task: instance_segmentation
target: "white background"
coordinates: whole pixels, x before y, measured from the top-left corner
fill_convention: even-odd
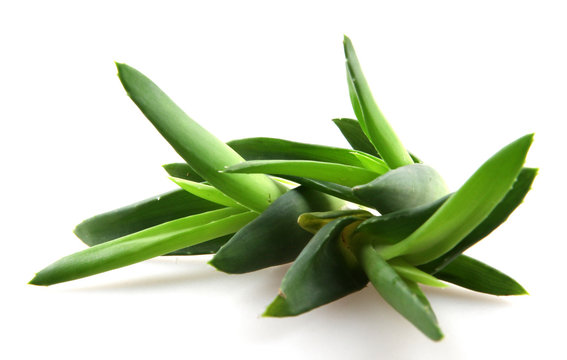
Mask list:
[[[265,1],[119,2],[5,1],[0,4],[0,139],[2,171],[2,276],[0,357],[6,359],[57,358],[63,359],[176,358],[325,359],[429,359],[562,358],[565,328],[565,201],[564,130],[567,93],[566,12],[560,1],[475,1],[359,2],[355,1],[269,2]],[[347,146],[330,119],[352,116],[346,85],[341,35],[350,35],[377,101],[407,147],[441,172],[453,191],[489,156],[524,133],[537,133],[526,165],[542,168],[531,193],[508,222],[469,253],[515,277],[532,295],[514,298],[495,298],[452,287],[443,290],[426,289],[446,337],[439,344],[429,340],[398,315],[370,288],[294,319],[266,319],[259,316],[275,295],[287,265],[235,277],[223,274],[206,265],[207,257],[156,259],[98,276],[47,288],[26,285],[35,272],[61,257],[85,247],[70,231],[82,219],[174,188],[159,165],[179,159],[128,98],[117,78],[113,61],[127,62],[149,76],[195,119],[223,140],[254,136],[270,136],[322,144]]]

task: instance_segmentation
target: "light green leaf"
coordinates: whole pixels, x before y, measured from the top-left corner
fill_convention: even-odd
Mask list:
[[[58,260],[38,273],[29,283],[36,285],[50,285],[77,279],[85,277],[126,266],[180,249],[233,233],[259,215],[257,213],[236,208],[224,208],[167,222],[120,238],[97,245]]]
[[[295,160],[253,160],[231,166],[225,169],[223,173],[260,173],[287,176],[297,176],[336,183],[342,185],[351,187],[357,185],[366,183],[373,180],[381,174],[363,168],[347,165],[326,162]]]
[[[168,177],[183,189],[188,192],[194,195],[212,202],[229,207],[242,207],[242,206],[229,197],[224,194],[219,190],[212,186],[201,183],[174,177]]]
[[[390,168],[394,169],[401,166],[413,164],[411,157],[403,146],[400,140],[389,124],[376,104],[362,70],[353,46],[349,38],[344,36],[344,49],[346,58],[347,74],[349,81],[349,91],[357,96],[353,98],[358,99],[358,103],[353,101],[353,105],[355,112],[363,130],[382,158]],[[357,105],[361,108],[357,111]]]
[[[415,265],[424,264],[441,256],[450,250],[474,229],[490,214],[511,188],[521,169],[534,136],[530,134],[523,137],[506,146],[487,161],[467,180],[465,184],[444,203],[426,222],[407,238],[396,244],[385,247],[379,250],[381,255],[387,259],[402,256],[409,262]]]

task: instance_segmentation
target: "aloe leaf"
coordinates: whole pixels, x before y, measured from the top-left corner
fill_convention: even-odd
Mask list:
[[[348,118],[338,118],[332,120],[349,143],[353,149],[357,150],[376,157],[380,157],[380,156],[372,144],[362,130],[360,123],[356,120]],[[408,152],[414,163],[423,163],[416,155],[411,152]]]
[[[365,287],[368,280],[354,259],[349,260],[347,256],[348,250],[344,249],[340,237],[341,233],[346,226],[357,219],[345,217],[334,220],[323,227],[311,240],[299,255],[283,278],[278,295],[266,309],[264,316],[281,317],[298,315],[357,291]]]
[[[380,173],[384,173],[388,171],[388,169],[383,160],[368,154],[360,152],[351,152],[359,161],[362,166],[363,167],[371,171],[379,172]]]
[[[132,264],[158,256],[183,248],[233,233],[252,220],[257,217],[257,213],[235,208],[224,208],[171,221],[110,241],[94,246],[60,259],[39,272],[29,283],[36,285],[50,285],[86,277]]]
[[[163,194],[89,218],[77,225],[74,232],[86,245],[93,246],[133,233],[173,220],[188,216],[221,208],[221,206],[190,194],[180,189]]]
[[[379,157],[378,153],[368,138],[364,133],[358,121],[353,119],[345,118],[339,118],[333,119],[333,123],[334,122],[353,149],[361,151],[374,156]]]
[[[407,261],[415,265],[425,264],[443,255],[454,247],[483,221],[487,217],[510,190],[521,169],[533,138],[532,134],[523,137],[506,146],[483,164],[465,183],[459,190],[455,193],[418,229],[407,238],[400,242],[380,249],[381,255],[387,259],[399,256],[403,256]]]
[[[474,291],[495,295],[524,295],[528,293],[519,283],[507,275],[479,261],[464,255],[460,255],[440,271],[436,273],[436,277],[443,280]]]
[[[205,180],[198,175],[187,163],[169,163],[162,166],[168,174],[173,177],[192,181],[199,182],[204,182]]]
[[[447,287],[447,285],[435,277],[409,264],[402,259],[398,258],[389,261],[390,266],[402,277],[407,280],[434,287],[438,287],[442,288]]]
[[[428,303],[424,303],[422,293],[416,293],[415,287],[410,287],[400,276],[378,253],[369,243],[364,242],[360,245],[356,245],[353,249],[359,262],[373,285],[383,298],[397,311],[427,336],[433,340],[440,340],[443,336],[433,312]]]
[[[505,221],[511,214],[522,202],[528,191],[529,191],[537,173],[537,169],[531,168],[522,168],[511,189],[502,200],[494,209],[487,218],[454,247],[449,251],[438,258],[419,267],[424,270],[431,273],[435,273],[443,268],[470,247],[488,235]]]
[[[401,210],[384,215],[372,217],[362,222],[356,229],[354,234],[358,236],[362,236],[369,240],[376,246],[394,244],[408,237],[432,216],[447,199],[448,195],[433,202],[420,206],[414,208]]]
[[[243,273],[289,262],[295,259],[308,242],[312,235],[297,224],[297,219],[302,213],[316,211],[325,211],[342,207],[344,202],[308,188],[300,187],[289,191],[278,199],[257,218],[241,229],[219,250],[210,262],[215,268],[228,273]]]
[[[411,164],[392,170],[370,182],[353,188],[355,196],[369,203],[382,214],[415,207],[434,201],[446,195],[448,192],[447,186],[439,174],[432,167],[422,164]]]
[[[351,187],[349,187],[331,182],[315,180],[307,178],[294,176],[283,176],[284,178],[292,181],[315,190],[317,190],[344,200],[355,203],[367,206],[371,205],[358,198],[354,194]]]
[[[227,144],[247,160],[308,160],[337,163],[361,167],[362,165],[358,158],[357,154],[363,154],[347,149],[326,146],[302,143],[273,138],[258,137],[260,138],[248,138],[230,141]],[[375,158],[375,166],[382,173],[389,170],[383,160]]]
[[[283,187],[264,175],[231,175],[218,172],[228,166],[242,162],[243,158],[228,146],[191,119],[160,89],[149,79],[137,70],[125,64],[117,64],[118,75],[127,93],[144,114],[183,159],[204,179],[237,202],[255,211],[260,212],[267,208],[273,200],[286,191]]]
[[[229,234],[191,246],[176,250],[165,255],[168,256],[184,256],[195,255],[214,254],[225,244],[229,241],[233,234]]]
[[[253,160],[233,165],[224,169],[224,173],[237,173],[242,174],[261,173],[282,176],[297,176],[336,183],[342,185],[351,187],[357,185],[366,183],[373,180],[381,174],[360,167],[326,162],[295,160]]]
[[[372,216],[372,214],[364,210],[356,209],[346,209],[344,210],[334,210],[322,212],[310,212],[301,214],[298,219],[298,224],[304,229],[314,234],[318,232],[322,227],[330,222],[339,218],[346,217],[357,218],[355,219],[363,220]]]
[[[184,190],[194,195],[212,202],[229,207],[241,207],[239,204],[229,197],[225,195],[220,191],[214,187],[209,185],[179,178],[171,177],[169,178]]]
[[[355,113],[360,112],[361,114],[356,114],[363,130],[382,158],[390,168],[394,169],[406,165],[413,164],[411,157],[403,146],[400,140],[377,106],[363,73],[352,43],[349,38],[344,36],[344,49],[346,58],[347,74],[349,81],[349,90],[355,93],[360,109],[357,111],[354,101]]]

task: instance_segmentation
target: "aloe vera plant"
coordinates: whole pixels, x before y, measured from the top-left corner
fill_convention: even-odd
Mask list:
[[[406,149],[378,107],[371,93],[350,39],[344,38],[348,90],[356,119],[338,118],[333,120],[353,149],[347,149],[268,138],[248,138],[223,143],[184,113],[160,88],[140,72],[125,64],[117,64],[119,78],[132,100],[186,163],[164,164],[165,171],[180,189],[87,219],[75,228],[75,233],[89,248],[59,260],[37,273],[29,284],[50,285],[93,275],[162,255],[214,254],[209,263],[219,270],[229,273],[244,273],[293,261],[282,281],[279,293],[265,311],[264,316],[281,317],[298,315],[364,288],[369,282],[391,306],[432,340],[440,340],[443,336],[432,308],[420,286],[443,287],[450,283],[479,292],[496,295],[519,295],[527,293],[515,280],[492,267],[462,253],[491,233],[520,205],[532,184],[538,169],[523,167],[533,135],[526,135],[504,147],[482,165],[459,189],[451,193],[439,173]]]

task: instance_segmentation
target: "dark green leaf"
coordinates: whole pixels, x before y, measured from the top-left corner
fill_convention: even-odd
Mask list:
[[[209,263],[221,271],[232,273],[244,273],[293,261],[310,239],[312,234],[302,229],[297,223],[298,217],[303,213],[317,211],[325,211],[340,208],[344,203],[325,194],[306,188],[301,187],[289,191],[278,199],[256,219],[236,233],[217,253]]]
[[[368,280],[354,259],[348,257],[350,253],[343,246],[339,238],[341,233],[346,226],[356,220],[348,217],[334,220],[323,227],[313,238],[299,255],[285,275],[282,281],[279,294],[266,310],[264,316],[282,317],[298,315],[335,300],[361,289],[365,286]]]
[[[523,295],[527,294],[526,290],[512,278],[501,272],[479,261],[464,255],[458,255],[451,263],[435,274],[436,277],[440,279],[474,291],[495,295]]]
[[[310,179],[308,178],[292,176],[281,176],[284,178],[292,181],[302,185],[325,193],[339,198],[347,201],[367,206],[371,205],[356,197],[353,192],[352,188],[334,183],[330,182]]]
[[[450,195],[449,195],[430,203],[420,206],[414,208],[401,210],[384,215],[371,217],[360,224],[355,231],[355,234],[359,234],[364,237],[371,240],[374,245],[394,244],[406,238],[424,223],[447,199]]]
[[[75,234],[87,245],[92,246],[152,227],[156,225],[187,216],[221,208],[222,206],[192,195],[180,189],[153,197],[121,208],[98,215],[85,220],[74,229]]]
[[[440,175],[432,167],[422,164],[414,164],[404,166],[394,169],[366,184],[353,187],[355,196],[369,203],[382,214],[386,214],[395,211],[412,208],[432,202],[444,196],[448,193],[447,187]]]
[[[337,119],[333,119],[333,123],[334,122],[353,149],[361,151],[379,158],[379,155],[374,147],[370,142],[362,130],[358,121],[353,119],[345,118],[339,118]],[[422,161],[415,155],[410,152],[410,155],[414,163],[422,163]]]
[[[165,255],[171,255],[180,256],[191,255],[214,254],[234,235],[232,234],[228,235],[211,240],[195,245],[178,250],[172,252]]]
[[[343,135],[352,147],[354,149],[370,154],[374,156],[379,157],[378,153],[367,137],[362,130],[358,121],[353,119],[345,118],[340,118],[336,119],[333,119],[333,121],[339,129]]]
[[[369,242],[363,242],[362,246],[355,246],[354,251],[359,262],[373,285],[384,299],[397,311],[407,319],[426,335],[433,340],[440,340],[443,336],[438,324],[435,316],[428,302],[424,301],[424,296],[421,291],[417,292],[415,286],[409,286],[398,274],[378,253]]]

